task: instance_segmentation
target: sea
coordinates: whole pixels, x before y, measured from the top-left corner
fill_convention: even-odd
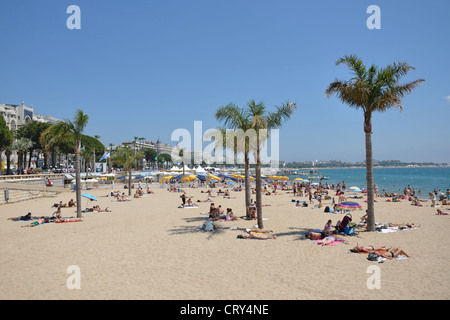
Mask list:
[[[445,194],[450,187],[450,167],[409,167],[405,168],[373,168],[374,183],[378,186],[379,193],[385,192],[392,193],[403,193],[403,190],[409,186],[414,189],[419,198],[428,199],[428,194],[436,189],[437,191],[441,190]],[[346,190],[354,186],[360,188],[367,188],[366,175],[366,168],[340,168],[338,169],[318,169],[318,173],[313,174],[313,176],[322,176],[328,178],[322,180],[322,184],[328,183],[330,185],[345,182]],[[308,175],[289,175],[291,181],[297,177],[307,179]],[[311,180],[319,183],[318,178]],[[300,168],[298,171],[307,171]]]

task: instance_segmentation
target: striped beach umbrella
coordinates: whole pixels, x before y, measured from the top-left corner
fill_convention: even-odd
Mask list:
[[[355,202],[342,202],[338,204],[338,208],[342,210],[361,210],[362,208],[362,207],[359,203]]]

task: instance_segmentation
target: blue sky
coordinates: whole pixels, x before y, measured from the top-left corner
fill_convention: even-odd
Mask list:
[[[70,120],[78,107],[91,117],[85,133],[99,136],[105,145],[130,140],[135,136],[176,144],[169,140],[174,129],[184,128],[193,132],[194,120],[202,120],[204,130],[219,126],[213,115],[218,108],[232,102],[242,107],[251,99],[264,102],[270,109],[288,100],[297,104],[297,111],[280,131],[280,159],[288,161],[332,160],[361,161],[365,156],[362,112],[341,104],[336,97],[325,98],[324,92],[328,84],[336,78],[349,78],[345,67],[335,65],[336,60],[346,54],[357,54],[368,64],[383,66],[398,61],[406,61],[415,68],[403,81],[425,78],[425,83],[403,101],[404,111],[393,110],[373,116],[373,151],[375,159],[388,160],[450,162],[449,134],[450,104],[450,61],[449,56],[450,2],[446,0],[423,1],[407,0],[388,1],[342,0],[299,1],[211,0],[168,1],[140,0],[127,1],[41,0],[37,1],[5,1],[0,4],[0,103],[34,105],[36,113]],[[66,27],[67,7],[73,4],[81,8],[81,30],[71,30]],[[368,6],[374,4],[381,8],[381,30],[369,30],[366,25]]]

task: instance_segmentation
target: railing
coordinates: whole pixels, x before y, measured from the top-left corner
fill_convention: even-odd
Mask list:
[[[38,180],[48,178],[51,180],[61,179],[65,178],[65,174],[63,173],[51,173],[47,174],[33,174],[13,175],[0,175],[0,182],[14,181],[27,180]]]

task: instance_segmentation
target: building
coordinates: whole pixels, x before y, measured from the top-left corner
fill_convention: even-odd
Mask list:
[[[175,147],[171,145],[162,143],[161,142],[159,138],[156,142],[150,141],[133,141],[123,142],[122,145],[131,147],[132,149],[136,148],[136,150],[140,150],[146,148],[152,149],[156,151],[159,154],[167,154],[171,155],[172,151]]]
[[[61,120],[48,116],[43,116],[35,114],[33,106],[26,107],[23,101],[21,105],[4,104],[0,104],[0,114],[5,118],[6,124],[10,130],[14,131],[26,124],[32,121],[44,122],[54,124]]]

